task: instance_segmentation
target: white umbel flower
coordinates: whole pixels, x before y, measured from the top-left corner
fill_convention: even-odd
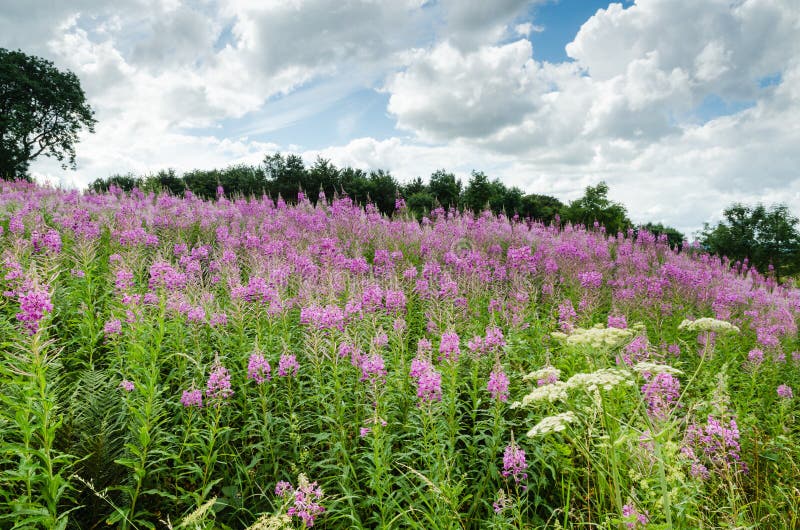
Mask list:
[[[668,365],[644,361],[638,363],[631,369],[637,373],[644,374],[646,373],[653,374],[667,373],[673,375],[679,375],[683,373],[682,371]]]
[[[531,372],[524,376],[523,375],[523,380],[532,380],[539,381],[537,380],[558,379],[560,376],[561,372],[559,369],[552,366],[547,366],[538,370]]]
[[[626,384],[630,385],[635,384],[630,371],[624,369],[607,368],[588,373],[579,373],[572,376],[566,383],[567,388],[584,388],[589,391],[594,391],[599,389],[610,390],[620,384]]]
[[[544,418],[527,433],[527,437],[534,437],[538,435],[561,431],[565,430],[568,423],[574,422],[577,418],[574,412],[570,411],[566,412]]]
[[[685,318],[678,327],[679,330],[686,330],[694,332],[716,332],[720,333],[731,332],[740,332],[739,328],[729,322],[708,317],[704,317],[692,321]]]
[[[567,396],[567,383],[560,381],[556,381],[555,383],[541,386],[534,389],[520,401],[515,402],[510,406],[512,408],[526,407],[532,403],[546,401],[553,403],[553,402],[566,400]]]
[[[551,337],[561,341],[570,346],[587,346],[595,348],[613,348],[621,345],[633,338],[639,332],[638,328],[621,329],[617,328],[604,328],[601,323],[591,328],[577,328],[567,335],[567,334],[556,332],[551,333]]]

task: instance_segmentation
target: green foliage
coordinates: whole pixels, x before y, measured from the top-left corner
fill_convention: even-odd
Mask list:
[[[749,206],[737,203],[724,210],[724,220],[713,227],[706,223],[699,239],[704,247],[713,253],[727,257],[733,261],[742,261],[746,259],[761,272],[766,272],[772,265],[778,277],[797,274],[800,270],[800,233],[797,228],[798,218],[791,214],[786,205],[778,205],[768,208],[763,205]]]
[[[685,236],[683,233],[672,227],[657,223],[648,222],[648,223],[639,226],[639,228],[647,231],[656,236],[666,235],[670,248],[680,248],[685,240]]]
[[[453,207],[457,208],[461,205],[462,185],[461,181],[456,179],[455,175],[442,169],[431,174],[428,187],[430,195],[442,206],[446,209]]]
[[[488,177],[483,172],[473,171],[472,175],[464,192],[463,202],[465,207],[475,213],[479,213],[490,206],[490,201],[498,189],[498,186],[493,186]]]
[[[556,216],[561,215],[566,206],[557,198],[545,195],[534,194],[530,194],[523,197],[521,201],[520,211],[520,215],[524,217],[543,222],[547,224],[553,222]]]
[[[78,140],[78,133],[84,126],[92,133],[96,121],[75,73],[60,71],[49,61],[17,51],[0,48],[0,179],[26,178],[29,163],[40,155],[52,157],[61,162],[64,168],[75,167],[75,145]]]
[[[603,226],[609,234],[615,234],[619,232],[623,232],[633,225],[627,216],[627,209],[620,203],[614,202],[607,198],[609,188],[605,182],[601,182],[595,186],[587,186],[583,197],[571,202],[564,212],[564,220],[576,224],[580,224],[590,227],[596,222]]]

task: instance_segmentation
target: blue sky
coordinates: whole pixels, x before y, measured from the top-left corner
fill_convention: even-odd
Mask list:
[[[605,179],[614,198],[626,204],[634,221],[660,221],[690,232],[715,219],[730,202],[784,202],[800,214],[800,88],[800,13],[794,0],[647,0],[614,3],[584,0],[391,0],[201,0],[78,0],[70,2],[0,0],[0,46],[43,56],[77,73],[99,120],[95,135],[84,134],[78,148],[78,171],[64,171],[51,159],[38,160],[32,168],[39,179],[75,187],[114,173],[145,173],[168,167],[183,170],[259,162],[273,151],[298,153],[311,164],[319,155],[340,165],[389,170],[402,181],[446,167],[466,181],[474,168],[531,193],[546,193],[570,201],[586,187]]]

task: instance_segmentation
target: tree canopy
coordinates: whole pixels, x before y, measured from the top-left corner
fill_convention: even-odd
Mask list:
[[[595,186],[587,186],[583,197],[571,202],[564,212],[564,220],[590,227],[596,222],[605,228],[608,233],[613,234],[628,229],[633,225],[628,217],[626,208],[620,203],[611,201],[607,196],[609,188],[605,182],[601,182]]]
[[[790,213],[786,205],[776,205],[768,208],[763,205],[750,206],[737,203],[723,211],[724,220],[713,227],[706,223],[700,237],[701,242],[707,250],[735,261],[742,261],[746,259],[760,271],[765,273],[772,265],[778,277],[800,273],[800,234],[797,228],[799,220]]]
[[[26,178],[30,162],[40,155],[52,157],[61,162],[64,168],[75,167],[75,145],[79,140],[78,133],[84,127],[93,132],[96,121],[76,75],[69,71],[59,71],[50,61],[20,52],[0,48],[0,177],[5,179]]]

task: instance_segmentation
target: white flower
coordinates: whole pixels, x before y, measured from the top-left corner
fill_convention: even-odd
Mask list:
[[[696,332],[718,332],[722,333],[727,332],[737,332],[741,331],[738,327],[726,321],[708,317],[704,317],[691,321],[685,318],[678,327],[679,330],[685,330]]]
[[[566,412],[544,418],[527,433],[528,438],[543,434],[565,430],[567,423],[574,422],[577,418],[573,411]]]
[[[594,348],[612,348],[621,345],[637,334],[638,328],[621,329],[617,328],[605,328],[602,324],[598,324],[591,328],[577,328],[568,335],[558,332],[551,333],[551,337],[562,341],[571,346],[590,346]]]
[[[555,383],[541,386],[534,389],[528,394],[524,396],[521,402],[517,401],[512,404],[511,408],[525,407],[535,402],[546,401],[553,402],[567,399],[567,383],[560,381],[556,381]]]
[[[645,373],[654,374],[666,373],[674,375],[682,374],[682,371],[679,370],[668,365],[644,361],[637,364],[631,368],[636,372],[641,374]]]
[[[552,375],[557,380],[560,376],[561,372],[559,369],[552,366],[547,366],[541,369],[528,373],[527,375],[523,376],[523,380],[536,380],[549,379]]]
[[[594,391],[600,388],[607,390],[611,390],[615,386],[622,383],[629,384],[633,384],[632,375],[628,370],[611,368],[601,369],[591,373],[579,373],[572,376],[566,383],[566,388],[584,388],[589,391]]]

